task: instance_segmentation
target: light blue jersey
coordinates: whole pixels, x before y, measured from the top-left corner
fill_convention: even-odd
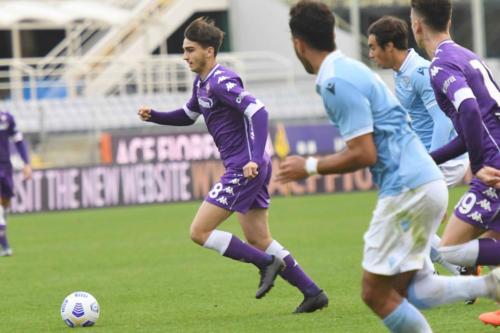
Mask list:
[[[435,99],[434,91],[431,86],[428,67],[429,69],[430,62],[420,56],[411,48],[400,69],[394,72],[395,87],[396,95],[401,104],[409,112],[411,119],[411,125],[413,129],[419,137],[428,151],[433,151],[445,145],[457,135],[451,121],[439,107]]]
[[[410,128],[407,113],[379,76],[374,73],[362,63],[344,56],[340,51],[335,51],[325,58],[318,73],[316,88],[322,98],[328,115],[331,121],[339,130],[345,142],[362,135],[372,132],[377,150],[377,163],[370,168],[374,183],[378,185],[380,197],[397,195],[407,190],[416,188],[431,181],[443,179],[442,174],[415,133]]]

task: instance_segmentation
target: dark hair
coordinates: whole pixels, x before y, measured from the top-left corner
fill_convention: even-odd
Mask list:
[[[214,55],[217,55],[218,52],[223,40],[224,36],[224,32],[215,25],[213,20],[206,17],[200,17],[193,21],[189,25],[184,32],[184,37],[191,41],[199,43],[204,48],[210,47],[214,47]]]
[[[372,23],[368,29],[368,35],[374,35],[376,39],[379,46],[383,49],[386,47],[389,42],[392,42],[395,48],[399,50],[404,50],[408,49],[408,24],[404,21],[396,17],[392,16],[385,16]]]
[[[302,39],[315,49],[325,51],[333,51],[336,47],[334,39],[334,31],[335,19],[331,11],[327,5],[316,1],[302,0],[290,9],[290,15],[289,26],[291,30],[292,36],[297,37]]]
[[[433,30],[437,32],[445,32],[447,29],[449,20],[451,19],[452,9],[450,0],[411,0],[411,6],[414,11],[423,18],[423,23],[430,27]]]

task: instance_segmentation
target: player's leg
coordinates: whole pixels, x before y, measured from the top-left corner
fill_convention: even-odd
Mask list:
[[[460,275],[460,273],[463,267],[461,266],[450,263],[444,259],[438,249],[441,243],[441,239],[436,233],[432,238],[431,243],[431,247],[430,258],[432,262],[440,265],[447,271],[453,275]]]
[[[408,289],[407,299],[418,308],[430,308],[445,304],[482,297],[489,298],[495,300],[500,300],[500,268],[484,276],[439,276],[434,274],[428,269],[423,269],[418,272],[413,279]]]
[[[448,194],[445,183],[441,181],[434,181],[412,190],[398,195],[379,199],[369,228],[364,236],[365,244],[363,260],[363,300],[378,316],[384,320],[384,324],[393,332],[431,332],[429,325],[421,313],[405,297],[407,288],[416,270],[423,269],[425,260],[430,261],[430,240],[437,230],[447,206]]]
[[[255,297],[261,298],[271,289],[278,273],[284,266],[284,262],[280,259],[241,241],[239,238],[227,232],[216,230],[217,226],[230,216],[232,212],[246,213],[250,209],[259,189],[267,176],[265,172],[260,172],[258,176],[252,180],[244,178],[241,172],[233,170],[227,170],[218,183],[214,185],[201,206],[191,226],[191,238],[199,244],[217,251],[224,256],[237,260],[252,263],[259,268],[261,275],[261,282]]]
[[[7,234],[7,210],[10,205],[10,198],[14,195],[13,188],[13,180],[12,175],[3,175],[0,179],[0,245],[1,247],[0,256],[12,256],[13,252],[8,241]]]
[[[362,299],[373,312],[382,319],[384,324],[391,332],[402,333],[423,333],[432,332],[431,328],[422,314],[409,302],[400,293],[395,286],[398,285],[403,286],[407,285],[415,272],[407,272],[393,276],[386,276],[371,273],[365,270],[363,273],[362,288]]]
[[[241,241],[238,237],[228,232],[217,230],[215,229],[232,214],[232,212],[204,201],[201,205],[191,225],[190,232],[191,239],[196,243],[205,247],[216,251],[225,256],[235,260],[252,263],[259,268],[263,268],[270,264],[273,260],[272,256],[258,249]]]
[[[6,211],[8,207],[8,200],[3,198],[0,198],[0,245],[2,248],[0,252],[0,256],[9,256],[13,254],[12,250],[9,244],[7,236],[7,228]]]
[[[443,175],[448,188],[451,188],[462,183],[469,168],[469,162],[468,158],[463,158],[449,161],[440,165],[439,167]],[[432,237],[431,246],[431,259],[433,263],[439,264],[450,273],[454,275],[460,275],[464,267],[450,263],[443,258],[438,249],[441,243],[441,238],[436,234]],[[446,212],[442,221],[445,222],[448,218]]]
[[[328,304],[328,298],[324,292],[320,289],[302,269],[287,249],[286,249],[277,241],[272,239],[268,223],[268,209],[264,208],[255,208],[244,214],[238,213],[238,218],[247,241],[252,245],[262,250],[281,259],[285,262],[285,268],[280,272],[280,276],[301,291],[304,296],[304,300],[295,311],[295,313],[312,312],[327,306]]]
[[[493,238],[478,238],[484,231],[484,230],[461,219],[454,214],[449,221],[444,232],[439,250],[441,256],[451,263],[466,267],[480,265],[486,265],[495,266],[500,264],[500,242]]]

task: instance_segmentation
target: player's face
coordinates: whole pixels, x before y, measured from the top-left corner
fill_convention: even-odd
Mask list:
[[[412,30],[415,40],[417,44],[420,48],[425,49],[423,34],[422,29],[422,24],[421,20],[412,8],[410,17],[411,19],[411,24]]]
[[[389,43],[391,47],[387,46],[383,49],[378,43],[376,38],[374,34],[370,34],[368,38],[369,54],[369,58],[373,60],[379,67],[386,69],[393,67],[393,60],[391,55],[392,44],[393,43]]]
[[[294,49],[297,57],[300,61],[308,74],[315,74],[314,69],[310,62],[307,59],[305,55],[306,49],[305,43],[301,40],[298,38],[292,37],[292,41],[294,45]]]
[[[198,73],[202,73],[207,66],[208,60],[212,52],[213,48],[209,47],[208,48],[204,48],[198,43],[185,38],[183,42],[183,58],[187,63],[191,71]]]

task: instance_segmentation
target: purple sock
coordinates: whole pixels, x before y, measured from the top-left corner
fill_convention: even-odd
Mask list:
[[[237,237],[233,235],[230,242],[228,247],[223,255],[230,258],[248,263],[252,263],[260,269],[263,268],[273,261],[273,257],[272,256],[248,244],[243,242]]]
[[[7,239],[6,230],[6,225],[0,225],[0,244],[4,250],[9,248],[9,244]]]
[[[479,252],[476,264],[479,265],[500,265],[500,242],[494,239],[488,238],[479,239]]]
[[[307,275],[298,264],[292,256],[293,255],[289,255],[284,258],[286,265],[284,270],[280,274],[280,276],[294,286],[295,286],[306,296],[313,296],[319,293],[320,289]]]

